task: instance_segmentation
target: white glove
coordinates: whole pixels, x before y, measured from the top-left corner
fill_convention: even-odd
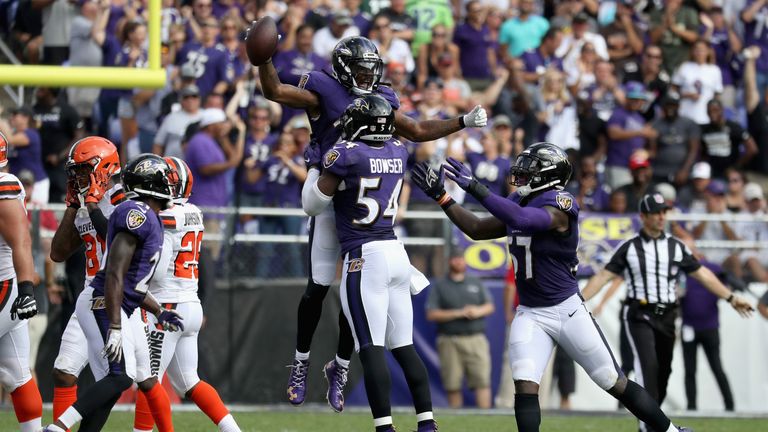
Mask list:
[[[465,127],[478,128],[487,126],[487,114],[485,109],[480,105],[476,105],[469,113],[463,116]]]
[[[102,354],[105,357],[111,362],[115,362],[116,363],[121,361],[123,353],[122,347],[122,343],[121,330],[117,329],[110,328],[108,331],[107,338]]]

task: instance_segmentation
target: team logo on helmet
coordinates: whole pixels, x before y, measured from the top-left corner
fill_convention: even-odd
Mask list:
[[[135,173],[151,173],[155,172],[156,161],[152,159],[147,159],[137,164],[134,170]]]
[[[563,193],[559,193],[556,197],[556,201],[561,210],[568,211],[572,208],[573,204],[573,198],[569,194]]]
[[[338,159],[340,157],[340,153],[336,150],[332,150],[327,153],[326,154],[324,160],[324,167],[327,168],[331,167]]]
[[[362,98],[358,98],[353,101],[354,108],[353,109],[361,111],[366,110],[370,110],[370,106],[368,102],[364,99]]]
[[[126,224],[129,229],[136,229],[143,225],[147,218],[145,214],[135,209],[131,209],[128,213],[126,217]]]

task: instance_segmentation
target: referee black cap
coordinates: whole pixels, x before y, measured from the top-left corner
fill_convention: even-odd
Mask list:
[[[639,212],[647,214],[659,213],[670,208],[660,193],[650,193],[643,196],[639,203]]]

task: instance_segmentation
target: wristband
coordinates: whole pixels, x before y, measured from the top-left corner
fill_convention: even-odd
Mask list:
[[[461,116],[457,119],[459,119],[459,121],[461,129],[467,128],[464,120],[464,116]]]
[[[34,286],[33,282],[29,281],[22,281],[18,282],[18,290],[19,294],[29,295],[33,295],[34,291]]]
[[[447,210],[449,208],[454,204],[455,204],[455,200],[449,195],[445,192],[442,197],[437,201],[440,206],[443,210]]]
[[[729,297],[725,300],[729,303],[731,303],[735,296],[732,292]]]
[[[471,194],[475,198],[479,201],[481,201],[485,198],[490,195],[490,191],[486,186],[479,182],[475,179],[472,179],[466,191]]]

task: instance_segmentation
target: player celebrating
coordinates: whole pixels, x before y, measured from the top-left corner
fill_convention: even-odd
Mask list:
[[[170,329],[183,329],[180,318],[173,310],[164,310],[146,293],[158,261],[163,240],[162,227],[158,213],[167,207],[173,195],[174,177],[165,161],[156,155],[142,154],[128,163],[122,175],[123,186],[130,199],[116,206],[108,221],[106,262],[93,278],[89,295],[79,295],[76,306],[77,320],[87,339],[89,364],[97,382],[91,387],[51,425],[46,428],[46,432],[63,432],[82,420],[81,431],[101,431],[113,406],[123,391],[130,387],[136,375],[135,340],[145,338],[145,334],[134,334],[136,328],[128,318],[140,306],[156,314],[159,323]]]
[[[313,134],[312,145],[320,147],[314,154],[325,154],[339,139],[341,132],[337,121],[348,105],[359,95],[377,94],[385,98],[396,111],[399,107],[399,100],[390,87],[380,84],[383,68],[383,63],[374,44],[365,37],[354,36],[341,40],[333,50],[331,70],[313,71],[303,75],[297,87],[281,83],[276,70],[270,60],[259,68],[262,91],[266,98],[291,107],[305,109],[309,117]],[[297,346],[287,391],[290,402],[295,405],[304,403],[311,341],[322,312],[322,302],[335,278],[336,264],[340,251],[334,224],[333,210],[327,206],[327,210],[310,219],[309,240],[309,278],[307,288],[299,304],[297,318],[298,323]],[[417,121],[395,111],[394,120],[395,133],[406,139],[419,142],[432,140],[443,137],[467,127],[484,127],[487,122],[486,111],[478,105],[470,113],[453,119]],[[339,314],[340,335],[336,359],[326,364],[324,371],[329,385],[327,396],[330,406],[339,413],[344,409],[343,388],[346,382],[348,367],[353,347],[351,334],[345,319]],[[313,188],[320,174],[319,168],[310,169],[303,187],[304,191]],[[307,165],[312,166],[317,161],[307,160]]]
[[[326,153],[323,160],[323,173],[315,184],[303,196],[304,209],[310,215],[321,214],[332,199],[336,213],[336,226],[344,260],[341,290],[343,311],[353,331],[355,346],[363,365],[366,391],[373,416],[376,432],[393,431],[390,400],[391,381],[385,358],[385,346],[390,350],[405,374],[417,414],[418,432],[437,431],[432,412],[431,397],[426,369],[412,342],[413,314],[410,296],[410,262],[402,243],[398,241],[393,229],[408,153],[405,147],[391,136],[394,129],[394,110],[382,96],[366,95],[353,101],[340,119],[343,140]],[[337,191],[343,181],[344,189]]]
[[[25,193],[22,185],[14,175],[5,172],[8,163],[7,154],[9,144],[4,135],[0,133],[0,368],[0,383],[5,391],[10,392],[14,408],[21,432],[36,432],[41,428],[42,402],[38,388],[30,372],[29,358],[30,348],[28,328],[28,319],[36,315],[37,307],[33,292],[35,275],[32,253],[32,246],[25,207]]]
[[[150,327],[150,357],[158,361],[152,363],[152,374],[162,379],[166,370],[173,386],[177,392],[192,400],[218,427],[221,432],[240,432],[240,428],[221,400],[216,390],[197,376],[198,356],[197,341],[203,318],[202,308],[198,296],[198,261],[204,230],[202,213],[196,205],[187,202],[192,192],[193,179],[190,169],[184,161],[175,157],[166,157],[166,161],[179,180],[175,189],[174,206],[159,213],[164,229],[164,240],[157,271],[150,282],[149,291],[163,307],[177,310],[185,319],[184,331],[169,332],[157,323],[157,319],[151,315],[147,316]],[[146,412],[146,399],[138,393],[134,431],[153,431],[153,419]]]
[[[84,288],[80,295],[86,298],[91,298],[91,282],[102,265],[105,257],[108,220],[115,207],[126,199],[122,186],[113,180],[121,171],[117,150],[112,142],[102,137],[92,136],[77,141],[71,148],[66,166],[68,175],[66,210],[52,241],[51,258],[57,262],[65,261],[84,244],[86,257],[85,282]],[[63,333],[59,353],[54,364],[54,391],[53,416],[54,422],[77,398],[77,382],[79,375],[88,361],[88,353],[83,348],[87,343],[75,312],[71,316]],[[170,402],[163,388],[156,385],[157,381],[150,373],[147,338],[136,338],[137,378],[140,389],[149,395],[151,411],[162,432],[172,430]],[[144,324],[138,316],[131,318],[137,332],[144,332]]]
[[[494,239],[507,235],[515,268],[520,304],[511,326],[509,340],[509,360],[515,384],[515,417],[519,432],[539,432],[541,414],[538,397],[539,384],[555,343],[585,369],[594,382],[620,401],[637,417],[657,432],[676,432],[689,430],[675,427],[661,410],[655,400],[641,387],[622,374],[597,325],[583,303],[575,276],[578,239],[578,206],[573,196],[563,190],[572,173],[572,167],[564,151],[551,143],[537,143],[525,150],[509,170],[518,191],[505,198],[494,194],[475,179],[464,165],[450,158],[438,174],[423,162],[413,169],[413,181],[428,195],[437,201],[453,223],[474,240]],[[491,213],[491,217],[481,218],[461,207],[446,193],[443,184],[443,168],[446,176],[474,197]]]

